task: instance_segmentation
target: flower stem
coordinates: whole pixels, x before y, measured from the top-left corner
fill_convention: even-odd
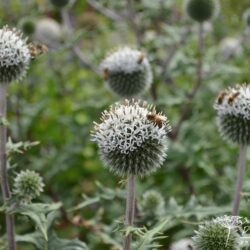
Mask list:
[[[247,146],[245,145],[241,145],[240,148],[240,152],[238,166],[238,170],[236,186],[234,196],[233,206],[232,215],[235,216],[239,215],[239,211],[241,196],[241,192],[243,184],[244,175],[246,166],[246,160]]]
[[[11,198],[11,194],[8,181],[7,159],[6,150],[7,134],[7,130],[5,122],[6,121],[7,99],[7,85],[5,84],[0,84],[0,138],[0,163],[1,183],[2,193],[4,202],[10,198]],[[7,231],[8,249],[11,250],[16,250],[15,235],[14,216],[7,213],[6,214],[6,223]]]
[[[125,222],[125,226],[127,227],[129,226],[133,226],[134,221],[135,209],[135,176],[133,175],[128,175],[127,190],[126,212]],[[123,249],[126,250],[131,250],[132,235],[130,234],[126,236],[125,236]]]

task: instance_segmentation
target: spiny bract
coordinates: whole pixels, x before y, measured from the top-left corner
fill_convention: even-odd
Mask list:
[[[157,170],[163,163],[166,156],[167,146],[167,135],[170,130],[170,126],[166,117],[156,113],[154,107],[150,106],[145,102],[137,101],[134,100],[130,101],[126,100],[124,103],[111,105],[110,110],[103,112],[101,123],[96,125],[92,134],[93,140],[98,144],[100,151],[100,155],[106,167],[117,174],[121,176],[128,174],[132,174],[140,176],[145,176]],[[149,113],[151,116],[158,115],[162,122],[161,124],[157,124],[153,121],[148,119]]]
[[[113,53],[104,60],[101,65],[101,69],[104,75],[104,79],[106,80],[107,87],[113,91],[117,94],[121,96],[128,97],[134,96],[144,91],[149,88],[152,83],[152,75],[151,68],[149,62],[147,58],[141,51],[126,47],[120,49]]]
[[[15,29],[11,29],[5,26],[0,30],[0,82],[1,84],[5,83],[9,83],[13,81],[18,81],[22,79],[26,74],[31,58],[29,48],[27,44],[27,40],[22,38],[21,32]]]
[[[219,131],[223,138],[236,143],[246,145],[250,144],[250,85],[244,84],[240,85],[237,85],[234,87],[229,88],[224,91],[220,93],[214,106],[214,107],[217,112],[217,123]]]
[[[33,171],[28,170],[24,171],[21,171],[16,177],[14,181],[14,194],[23,202],[24,202],[28,203],[32,201],[32,199],[39,197],[41,192],[43,192],[44,183],[40,175]]]
[[[240,235],[238,234],[237,230],[239,226],[237,223],[238,219],[233,217],[228,216],[224,216],[211,220],[213,221],[208,221],[199,226],[198,231],[195,231],[196,235],[193,238],[195,249],[200,250],[239,250],[240,239]]]
[[[185,5],[186,13],[187,13],[189,17],[198,22],[203,22],[208,20],[216,16],[218,16],[217,15],[219,11],[219,2],[216,0],[186,0]]]

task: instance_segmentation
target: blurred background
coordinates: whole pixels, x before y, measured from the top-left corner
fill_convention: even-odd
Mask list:
[[[147,212],[138,205],[137,225],[146,225],[150,228],[165,217],[171,219],[164,231],[166,238],[161,240],[162,249],[167,249],[175,241],[192,236],[199,221],[210,216],[230,212],[236,174],[236,166],[238,155],[238,147],[224,141],[220,136],[216,126],[213,104],[219,92],[226,87],[238,83],[250,82],[250,33],[247,29],[242,17],[245,10],[250,7],[249,0],[221,0],[220,14],[216,19],[204,24],[203,82],[199,89],[194,91],[199,53],[198,46],[198,25],[187,17],[183,8],[184,0],[136,0],[132,1],[98,0],[82,0],[72,1],[64,8],[55,7],[49,0],[2,0],[0,4],[0,26],[7,25],[21,29],[30,42],[47,44],[49,52],[33,62],[26,78],[21,82],[10,85],[8,102],[9,108],[8,117],[10,122],[9,133],[13,143],[24,141],[39,141],[38,145],[14,155],[11,160],[12,176],[20,170],[29,169],[37,171],[43,176],[46,187],[40,202],[62,202],[61,215],[55,226],[57,233],[66,238],[77,237],[88,245],[91,250],[104,249],[119,249],[121,235],[114,230],[124,214],[124,186],[119,178],[104,169],[98,155],[97,146],[91,141],[90,134],[94,121],[98,121],[103,110],[120,98],[106,88],[99,66],[103,59],[118,47],[127,46],[140,49],[146,53],[150,61],[154,76],[153,87],[140,98],[156,105],[157,109],[166,113],[175,132],[170,136],[168,156],[164,165],[156,174],[138,181],[137,192],[138,203],[142,202],[142,194],[149,190],[157,190],[165,200],[163,216],[159,219],[151,210]],[[250,180],[245,176],[244,194],[242,205],[242,215],[249,216],[249,204],[247,199],[250,188]],[[17,233],[26,233],[32,230],[32,226],[17,218]],[[20,245],[20,249],[36,249],[29,245]],[[4,219],[1,213],[1,226]],[[0,227],[1,235],[5,229]]]

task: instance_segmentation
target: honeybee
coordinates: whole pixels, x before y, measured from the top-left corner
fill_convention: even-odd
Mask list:
[[[108,80],[109,76],[109,70],[110,69],[106,68],[103,70],[103,74],[104,80]]]
[[[237,92],[233,94],[228,98],[228,104],[232,105],[234,101],[240,94],[240,92]]]
[[[141,53],[137,61],[138,64],[141,64],[143,61],[145,57],[145,54],[143,53]]]
[[[224,99],[227,95],[227,92],[224,91],[220,93],[217,99],[217,103],[221,105],[222,104]]]
[[[147,113],[147,118],[148,120],[154,122],[160,129],[163,125],[163,123],[167,121],[166,117],[156,114],[150,113],[148,115]]]
[[[29,50],[31,55],[31,58],[34,59],[38,57],[40,55],[48,52],[48,48],[47,46],[43,44],[39,44],[35,45],[34,44],[30,44],[29,46]]]

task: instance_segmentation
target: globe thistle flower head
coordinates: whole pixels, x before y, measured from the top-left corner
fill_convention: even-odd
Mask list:
[[[124,176],[130,174],[141,176],[147,175],[157,170],[163,163],[166,156],[167,146],[166,142],[170,127],[169,123],[166,117],[161,114],[157,114],[154,107],[148,105],[144,102],[133,100],[129,101],[127,100],[123,103],[119,103],[112,105],[108,111],[104,111],[102,116],[101,123],[95,125],[94,131],[92,133],[93,140],[98,144],[101,158],[108,169],[120,176]]]
[[[225,60],[241,56],[243,53],[243,49],[241,44],[241,40],[237,38],[232,37],[228,37],[226,38],[225,38],[221,41],[219,49],[220,51],[220,53]]]
[[[25,203],[29,203],[34,199],[40,196],[40,193],[43,192],[44,184],[42,179],[40,175],[33,171],[28,170],[24,171],[21,171],[16,177],[14,181],[14,193],[21,201]]]
[[[49,48],[53,48],[58,47],[58,45],[62,42],[63,38],[63,30],[61,26],[58,22],[51,18],[46,17],[41,19],[36,22],[36,28],[34,36],[34,40],[40,43],[46,44]]]
[[[62,8],[66,6],[69,2],[69,0],[50,0],[53,5],[58,8]]]
[[[30,36],[34,34],[35,32],[36,27],[35,22],[32,18],[27,17],[20,19],[19,25],[18,25],[24,34]]]
[[[188,16],[192,19],[196,21],[201,23],[213,18],[217,16],[219,12],[220,6],[218,0],[186,0],[185,5],[185,9]]]
[[[241,248],[239,248],[240,240],[240,236],[237,230],[237,219],[229,216],[225,216],[220,218],[211,220],[206,222],[199,226],[198,231],[195,231],[195,236],[193,237],[194,245],[195,249],[204,250],[237,250]]]
[[[27,44],[27,40],[23,38],[21,33],[15,29],[11,29],[5,26],[0,30],[0,82],[1,84],[5,83],[9,83],[13,81],[18,81],[22,79],[26,74],[31,58],[29,48]]]
[[[248,145],[250,142],[250,85],[245,84],[241,85],[237,85],[234,87],[229,88],[221,92],[218,97],[215,103],[214,107],[217,112],[217,124],[219,131],[223,138],[230,141],[240,144],[244,145]]]
[[[119,49],[113,53],[104,60],[101,65],[101,71],[103,72],[107,87],[117,94],[123,97],[129,97],[134,96],[144,91],[149,88],[152,83],[152,74],[150,65],[148,60],[144,53],[138,50],[133,49],[126,47]]]
[[[243,18],[247,27],[250,28],[250,8],[249,8],[244,12],[243,17]]]
[[[69,0],[50,0],[50,1],[54,6],[58,8],[62,8],[66,6],[69,2]]]
[[[142,205],[142,211],[146,211],[145,212],[149,211],[159,215],[163,213],[165,203],[164,199],[161,194],[161,193],[158,192],[153,190],[149,190],[143,194]]]

